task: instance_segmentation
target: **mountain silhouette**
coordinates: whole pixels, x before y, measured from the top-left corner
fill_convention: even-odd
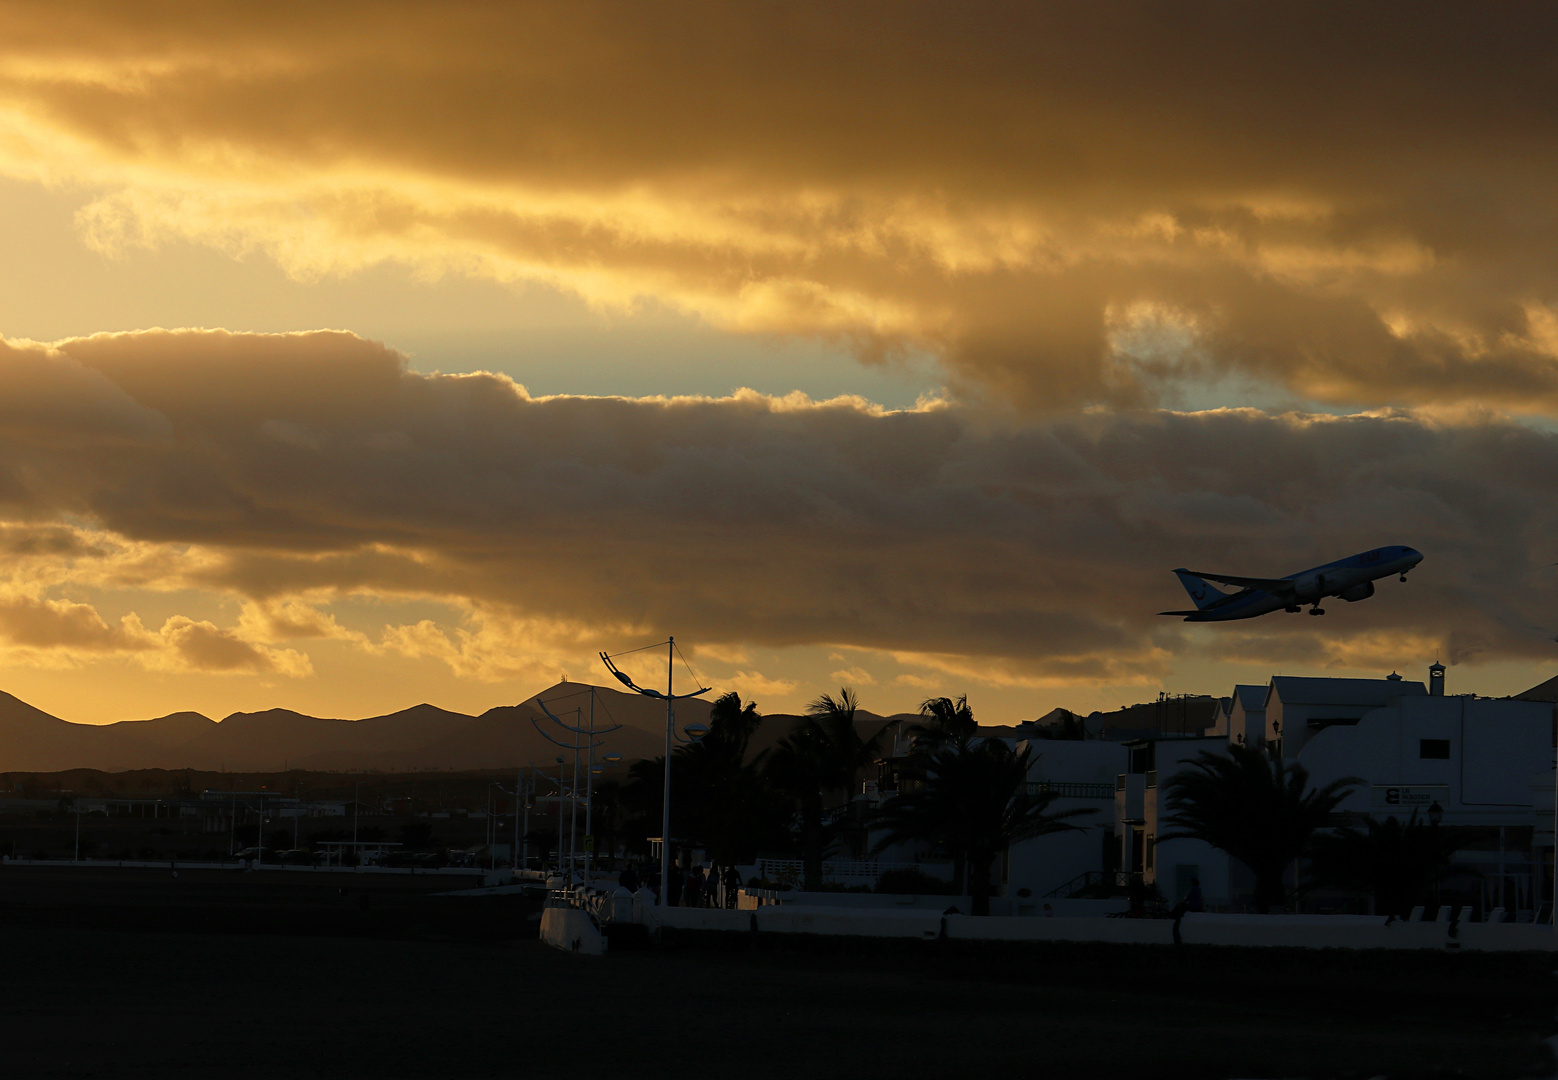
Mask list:
[[[116,771],[151,768],[245,771],[380,769],[387,771],[496,768],[554,764],[556,756],[571,757],[571,752],[546,740],[536,724],[564,743],[575,737],[548,719],[541,703],[567,723],[587,726],[593,692],[597,731],[621,723],[620,730],[598,735],[599,755],[616,752],[628,761],[663,753],[665,703],[589,684],[561,682],[516,705],[497,707],[475,716],[422,703],[390,714],[353,720],[315,717],[284,709],[233,713],[218,722],[194,712],[177,712],[157,718],[98,725],[73,723],[49,714],[9,694],[0,691],[0,772],[49,772],[80,768]],[[707,720],[709,703],[695,699],[676,702],[678,725]]]

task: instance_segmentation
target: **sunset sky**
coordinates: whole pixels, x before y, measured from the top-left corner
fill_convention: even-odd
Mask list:
[[[1516,693],[1558,672],[1558,108],[1557,15],[1536,5],[1402,4],[145,4],[0,6],[0,688],[74,721],[287,707],[319,715],[363,717],[425,701],[468,712],[519,701],[559,678],[606,680],[596,655],[676,636],[705,680],[781,712],[847,682],[876,713],[962,692],[987,724],[1265,681],[1274,673],[1376,677],[1450,663],[1451,692]],[[1326,614],[1193,627],[1154,613],[1186,605],[1172,567],[1279,576],[1385,543],[1426,553],[1412,580]]]

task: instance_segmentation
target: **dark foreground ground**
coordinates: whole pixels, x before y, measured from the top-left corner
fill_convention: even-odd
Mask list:
[[[1558,1030],[1551,957],[1339,953],[1110,947],[986,948],[947,943],[682,937],[648,949],[591,959],[550,950],[534,939],[535,900],[439,898],[428,893],[449,883],[407,878],[282,880],[284,876],[69,870],[0,867],[0,928],[7,993],[0,1019],[0,1074],[9,1077],[724,1077],[1059,1077],[1534,1076],[1551,1070],[1537,1040]]]

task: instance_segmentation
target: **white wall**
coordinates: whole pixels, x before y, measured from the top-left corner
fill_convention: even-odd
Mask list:
[[[1014,898],[1018,890],[1026,888],[1033,894],[1020,902],[1042,904],[1045,894],[1089,871],[1101,871],[1104,865],[1104,835],[1115,826],[1113,788],[1115,777],[1126,769],[1126,752],[1121,744],[1112,742],[1071,740],[1028,740],[1018,746],[1029,746],[1030,762],[1028,781],[1098,784],[1111,793],[1105,798],[1058,797],[1049,805],[1052,813],[1081,809],[1094,812],[1072,820],[1080,829],[1051,834],[1013,845],[1008,854],[1007,895]]]
[[[1532,823],[1531,773],[1551,761],[1551,707],[1548,703],[1460,696],[1413,696],[1366,714],[1357,726],[1332,726],[1315,733],[1298,757],[1318,787],[1350,774],[1365,781],[1341,806],[1341,810],[1407,817],[1410,809],[1395,811],[1379,805],[1375,788],[1394,786],[1444,787],[1449,798],[1441,801],[1447,825],[1528,825]],[[1449,759],[1423,759],[1420,753],[1422,739],[1449,740]]]

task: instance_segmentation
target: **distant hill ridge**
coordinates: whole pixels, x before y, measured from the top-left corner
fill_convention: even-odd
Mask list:
[[[470,769],[550,763],[564,751],[546,740],[531,721],[534,717],[565,742],[570,736],[548,722],[537,700],[547,701],[555,714],[581,706],[588,712],[589,685],[561,682],[517,705],[496,707],[476,716],[422,703],[394,713],[355,720],[313,717],[285,709],[233,713],[218,722],[196,712],[176,712],[157,718],[96,725],[73,723],[54,716],[0,690],[0,771],[48,772],[79,768],[119,771],[148,768],[248,771],[373,769],[392,770],[435,768]],[[615,719],[623,729],[603,736],[611,750],[630,760],[662,752],[664,704],[604,687],[596,687],[597,726],[605,728]],[[678,702],[678,721],[707,720],[708,703],[694,700]]]
[[[664,753],[665,702],[585,683],[560,682],[516,705],[495,707],[477,715],[449,711],[425,702],[388,714],[353,720],[315,717],[282,708],[232,714],[219,721],[191,711],[101,725],[72,723],[49,714],[0,690],[0,772],[49,772],[86,768],[113,772],[152,768],[239,772],[370,769],[387,771],[502,768],[532,764],[550,767],[569,751],[546,740],[533,720],[564,743],[572,736],[547,720],[540,702],[565,721],[587,724],[593,690],[597,730],[621,723],[622,729],[598,736],[605,744],[599,753],[617,752],[628,762]],[[754,757],[790,733],[799,716],[781,713],[766,715],[750,746]],[[915,714],[876,715],[861,709],[856,719],[865,738],[895,723],[911,724],[921,719]],[[708,721],[709,700],[685,699],[676,703],[677,725]],[[984,735],[1008,735],[1012,729],[984,727]],[[891,732],[883,740],[884,751],[891,743]]]

